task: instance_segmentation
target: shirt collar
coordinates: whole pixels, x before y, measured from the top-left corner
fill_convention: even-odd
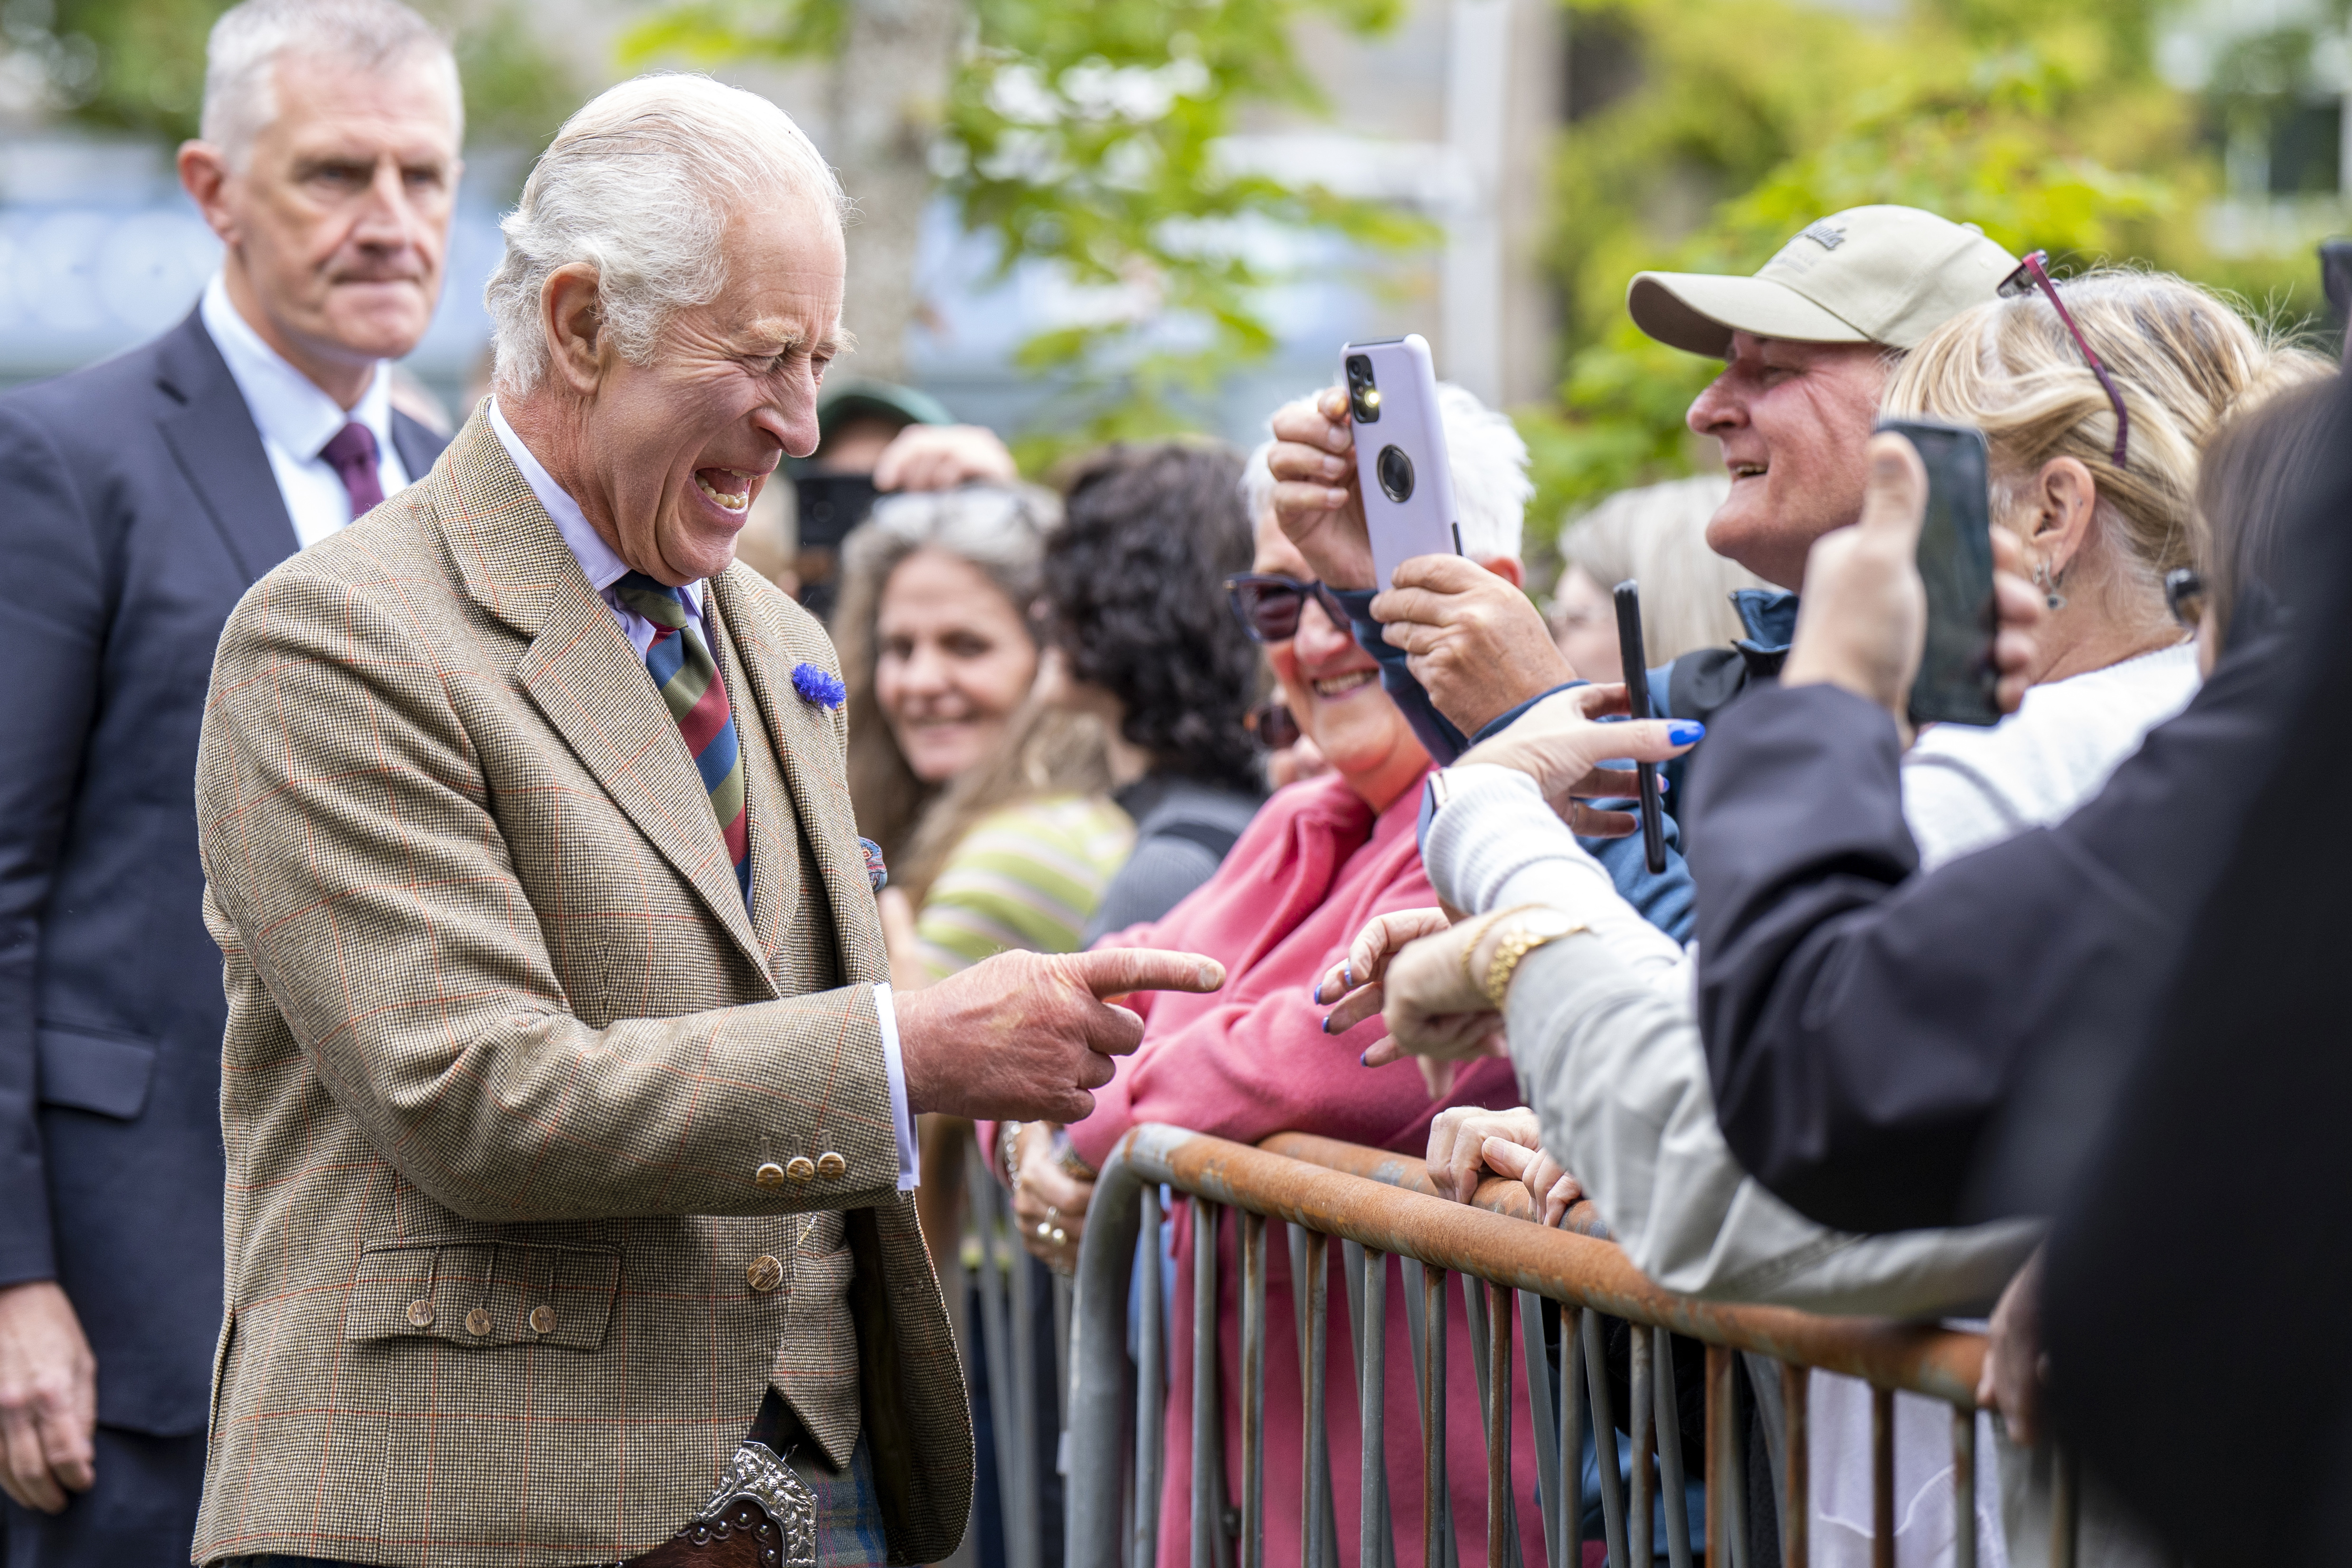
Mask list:
[[[505,420],[495,395],[488,400],[488,420],[497,437],[575,556],[593,588],[601,595],[630,571],[629,566],[593,528],[578,503],[557,483]],[[699,581],[687,586],[696,610],[699,610],[703,584]]]
[[[300,462],[318,459],[320,450],[346,423],[356,420],[373,432],[381,453],[391,449],[390,366],[379,360],[358,405],[348,411],[267,343],[230,300],[223,274],[217,271],[205,287],[199,308],[204,327],[221,353],[262,437]]]

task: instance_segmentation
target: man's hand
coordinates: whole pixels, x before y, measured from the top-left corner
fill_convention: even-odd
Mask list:
[[[1377,586],[1365,516],[1359,493],[1352,431],[1345,390],[1334,387],[1280,408],[1270,422],[1276,444],[1268,454],[1269,468],[1276,481],[1272,500],[1281,529],[1323,583],[1336,588],[1357,589]]]
[[[877,491],[940,491],[975,481],[1010,485],[1019,475],[1010,451],[993,431],[980,426],[930,426],[916,424],[903,427],[880,454],[872,478]]]
[[[1623,686],[1588,685],[1555,694],[1536,706],[1501,733],[1465,752],[1454,765],[1495,764],[1526,773],[1536,780],[1545,797],[1580,836],[1619,837],[1635,831],[1637,821],[1632,813],[1600,811],[1581,804],[1587,798],[1630,798],[1637,794],[1638,778],[1633,771],[1599,767],[1603,760],[1662,763],[1681,754],[1705,735],[1705,725],[1691,720],[1644,720],[1602,724],[1598,718],[1628,710]]]
[[[1927,497],[1926,470],[1911,443],[1896,434],[1873,437],[1864,510],[1859,523],[1824,534],[1811,547],[1796,631],[1780,679],[1784,687],[1822,683],[1841,686],[1884,708],[1908,737],[1908,696],[1921,660],[1926,632],[1927,600],[1915,559]],[[1994,587],[1999,626],[1993,651],[1998,676],[1997,703],[2005,711],[2016,710],[2037,658],[2033,634],[2042,617],[2043,602],[2014,568],[2021,556],[2015,537],[2002,527],[1991,529],[1995,561]]]
[[[56,1514],[66,1507],[68,1490],[86,1491],[94,1484],[95,1360],[75,1312],[64,1291],[54,1281],[32,1281],[0,1289],[0,1489],[23,1507]]]
[[[1001,953],[926,988],[894,998],[909,1108],[982,1120],[1079,1121],[1093,1110],[1091,1090],[1109,1082],[1115,1072],[1109,1057],[1134,1051],[1144,1029],[1139,1015],[1104,1000],[1139,991],[1215,992],[1224,982],[1223,966],[1202,955],[1147,949],[1113,950],[1075,954]]]
[[[1375,598],[1370,607],[1388,644],[1406,649],[1409,668],[1441,712],[1466,735],[1521,704],[1577,677],[1559,651],[1540,613],[1515,583],[1461,555],[1432,554],[1410,559],[1397,566],[1391,587]]]

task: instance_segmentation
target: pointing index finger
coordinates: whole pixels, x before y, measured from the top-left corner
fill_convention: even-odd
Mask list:
[[[1206,994],[1218,990],[1224,983],[1225,970],[1217,961],[1196,953],[1141,948],[1116,949],[1069,955],[1066,960],[1075,978],[1100,999],[1139,991],[1171,991]]]

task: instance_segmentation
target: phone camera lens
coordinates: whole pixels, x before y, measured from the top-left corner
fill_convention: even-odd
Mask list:
[[[1412,465],[1408,456],[1397,446],[1390,445],[1381,449],[1376,463],[1376,470],[1381,490],[1392,502],[1402,503],[1409,500],[1413,491],[1414,477]]]
[[[1353,417],[1357,423],[1365,424],[1378,422],[1381,397],[1369,357],[1364,355],[1349,355],[1344,363]]]

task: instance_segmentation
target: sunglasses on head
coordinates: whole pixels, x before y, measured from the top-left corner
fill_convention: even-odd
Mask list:
[[[1232,609],[1253,639],[1264,643],[1286,641],[1296,635],[1302,608],[1310,596],[1320,605],[1335,627],[1344,630],[1350,625],[1348,613],[1331,590],[1318,581],[1303,581],[1279,574],[1238,574],[1225,579],[1224,586]]]
[[[1284,701],[1278,699],[1260,704],[1244,716],[1244,726],[1260,747],[1268,752],[1283,751],[1297,744],[1302,737],[1301,727]]]
[[[2185,630],[2195,631],[2202,617],[2207,594],[2207,588],[2203,576],[2193,568],[2182,567],[2168,572],[2164,580],[2164,592],[2168,611],[2178,625]]]
[[[2021,297],[2039,289],[2047,298],[2110,401],[2118,424],[2112,459],[2116,468],[2126,468],[2128,422],[2125,403],[2114,381],[2065,307],[2046,268],[2047,252],[2036,250],[2026,255],[2019,266],[2000,285],[1997,292],[2001,299]]]

